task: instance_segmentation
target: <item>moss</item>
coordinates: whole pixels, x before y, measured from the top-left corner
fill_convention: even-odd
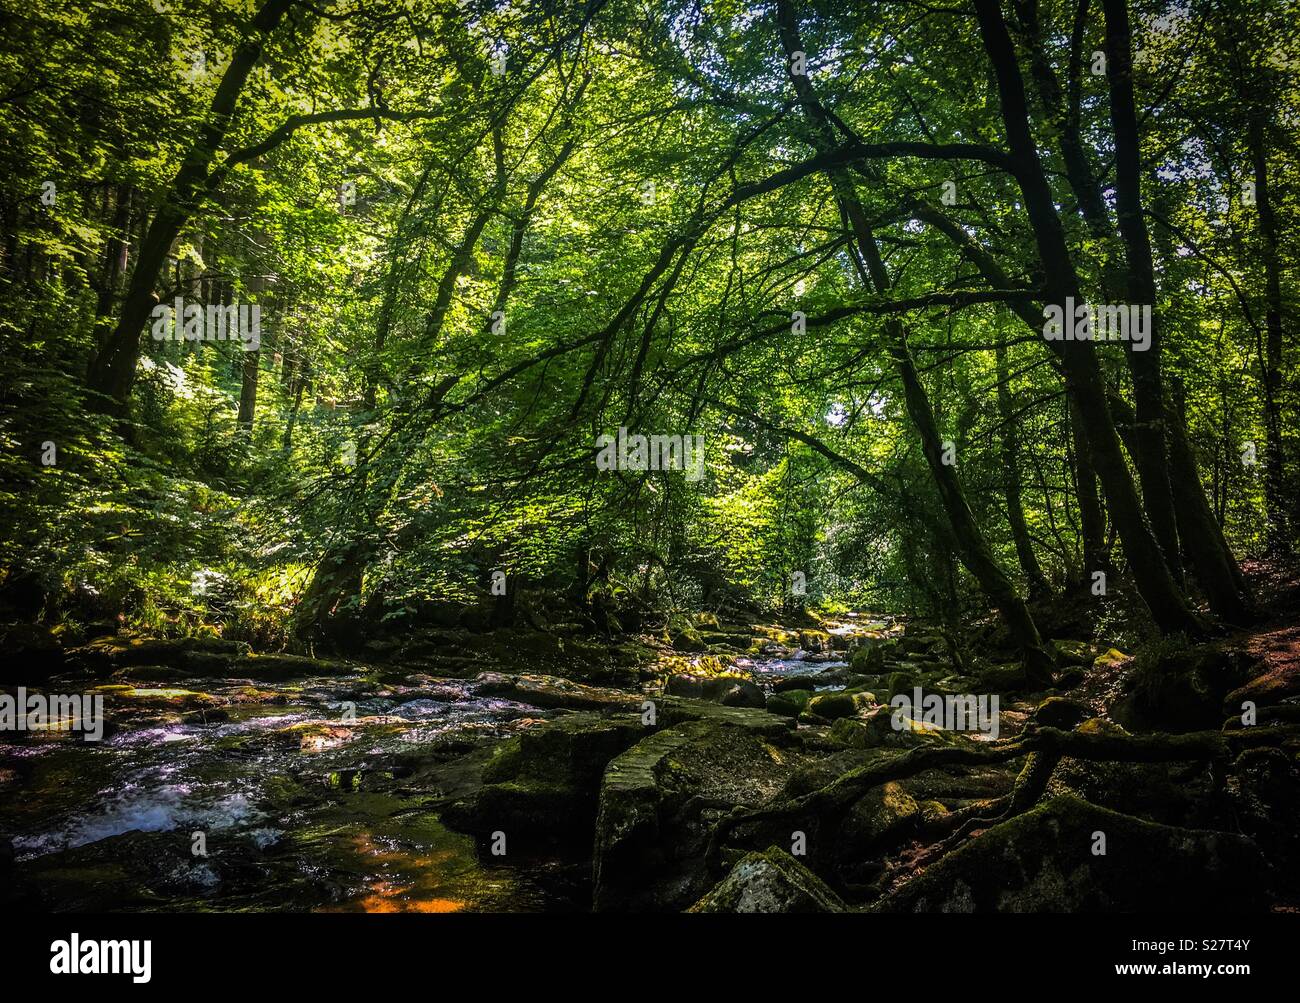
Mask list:
[[[813,696],[812,692],[808,690],[787,690],[782,692],[772,694],[767,697],[766,708],[767,712],[787,717],[797,717],[805,708]]]
[[[1113,667],[1123,663],[1132,657],[1115,648],[1110,648],[1104,653],[1096,657],[1093,661],[1093,667],[1099,669]]]
[[[1270,884],[1267,863],[1250,839],[1234,834],[1169,827],[1101,808],[1072,795],[1062,795],[989,830],[930,867],[871,909],[883,912],[943,912],[1142,911],[1159,901],[1161,908],[1199,911],[1257,909],[1266,906]],[[1096,833],[1105,833],[1106,854],[1095,854]]]
[[[862,690],[842,690],[838,692],[821,692],[810,699],[805,710],[805,715],[816,720],[833,721],[841,717],[852,717],[860,712],[875,706],[875,695]]]

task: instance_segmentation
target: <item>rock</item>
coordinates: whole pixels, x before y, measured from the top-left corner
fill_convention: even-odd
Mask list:
[[[128,667],[115,671],[110,678],[117,682],[178,682],[191,676],[185,670],[166,666],[143,665]]]
[[[1268,905],[1272,874],[1258,847],[1249,839],[1236,834],[1170,827],[1100,808],[1072,795],[1063,795],[990,829],[930,867],[870,908],[872,912],[1119,912],[1179,911],[1209,913],[1261,910]],[[1106,855],[1094,855],[1098,832],[1105,835]]]
[[[1098,652],[1096,646],[1084,641],[1061,639],[1053,639],[1049,643],[1057,665],[1061,667],[1076,666],[1087,666],[1092,664]]]
[[[1082,667],[1072,666],[1057,673],[1053,681],[1055,688],[1066,691],[1074,690],[1086,681],[1086,673]]]
[[[774,692],[781,693],[797,690],[815,691],[817,682],[812,675],[797,675],[795,676],[788,676],[777,679],[773,687]]]
[[[766,700],[766,708],[769,713],[792,718],[797,717],[804,709],[812,697],[811,691],[795,689],[771,694]]]
[[[1113,667],[1121,664],[1132,657],[1115,648],[1110,648],[1105,652],[1097,656],[1092,663],[1094,668],[1101,669]]]
[[[1145,649],[1134,660],[1120,697],[1109,709],[1111,718],[1131,731],[1155,730],[1188,731],[1216,728],[1222,724],[1225,709],[1241,714],[1240,701],[1227,700],[1231,687],[1250,674],[1251,660],[1241,652],[1214,645],[1185,646],[1175,643],[1165,642]]]
[[[1028,683],[1025,668],[1021,663],[1007,663],[988,667],[978,673],[976,687],[978,692],[987,693],[1013,693],[1026,690]]]
[[[871,855],[914,831],[920,819],[920,809],[915,799],[899,783],[891,781],[872,789],[855,803],[843,819],[833,842],[835,858],[852,859]]]
[[[897,649],[897,642],[889,642],[868,642],[854,649],[850,659],[850,665],[855,672],[867,674],[883,673],[887,658],[896,653]]]
[[[864,722],[851,717],[845,717],[833,721],[830,732],[830,738],[835,742],[850,748],[861,749],[872,748],[879,744],[881,740],[876,729],[869,728]]]
[[[362,667],[348,662],[277,653],[273,654],[245,654],[230,663],[227,674],[234,677],[270,680],[279,680],[315,676],[345,676],[362,672]]]
[[[201,655],[215,656],[213,663],[224,667],[237,657],[242,647],[238,643],[215,638],[201,637],[177,638],[141,638],[128,635],[110,635],[96,638],[85,645],[69,652],[69,656],[93,671],[104,672],[125,667],[146,665],[163,666],[181,669],[190,667],[192,656]]]
[[[836,720],[831,729],[831,739],[850,748],[869,749],[883,746],[893,748],[911,748],[931,742],[943,742],[956,740],[956,736],[937,727],[919,722],[900,714],[896,720],[905,727],[896,727],[895,709],[882,705],[871,709],[861,717],[848,717]]]
[[[687,628],[674,633],[670,638],[670,643],[674,650],[681,652],[702,652],[707,650],[707,645],[698,631],[693,628]]]
[[[798,632],[799,647],[806,651],[816,653],[823,653],[831,650],[831,644],[830,635],[824,631],[810,630],[802,630]]]
[[[1052,696],[1040,703],[1034,713],[1034,721],[1041,726],[1069,730],[1091,716],[1089,709],[1077,702],[1058,696]]]
[[[525,731],[497,747],[481,773],[482,787],[448,804],[441,812],[442,821],[452,828],[486,838],[498,830],[506,833],[512,844],[524,853],[556,848],[580,855],[589,851],[596,819],[599,788],[607,764],[647,735],[639,717],[583,713],[570,715]]]
[[[730,725],[747,729],[765,738],[772,739],[782,739],[797,726],[795,721],[760,709],[745,707],[733,707],[694,699],[672,696],[664,696],[653,701],[656,709],[657,723],[660,727],[672,727],[689,721],[699,721]]]
[[[814,676],[804,677],[813,679],[816,687],[839,686],[849,688],[865,686],[871,687],[882,693],[887,692],[887,677],[877,674],[862,674],[847,666],[839,666],[822,670]]]
[[[694,913],[835,913],[848,911],[848,907],[820,878],[788,853],[776,846],[761,853],[751,853],[742,858],[732,869],[728,876],[687,911]]]
[[[872,693],[841,691],[814,695],[808,702],[804,713],[810,720],[831,721],[838,719],[851,717],[872,707],[875,703]]]
[[[561,708],[579,710],[639,710],[643,700],[641,696],[610,688],[589,686],[558,677],[538,674],[513,675],[496,672],[479,673],[473,683],[477,694],[512,700],[542,708]]]
[[[673,675],[668,680],[664,691],[670,695],[714,702],[726,706],[764,708],[766,700],[762,690],[750,680],[736,676],[721,676],[701,677],[686,675]]]
[[[209,694],[182,688],[136,687],[122,685],[96,686],[92,692],[101,693],[115,704],[125,704],[131,706],[188,711],[224,706],[227,701]]]
[[[942,636],[934,635],[911,636],[907,635],[898,642],[897,651],[904,655],[928,655],[933,653],[946,651],[946,644]]]
[[[718,818],[735,807],[756,807],[776,796],[788,774],[802,761],[796,747],[775,747],[754,729],[698,719],[650,735],[611,762],[602,781],[593,865],[595,910],[600,911],[658,911],[683,909],[700,898],[714,883],[703,864],[709,836]]]
[[[354,729],[350,727],[318,722],[304,722],[290,726],[279,733],[277,737],[297,744],[301,753],[317,753],[340,747],[353,739],[355,734]]]
[[[707,628],[713,630],[718,630],[720,626],[718,618],[715,614],[708,612],[701,612],[694,615],[694,622],[697,627]]]

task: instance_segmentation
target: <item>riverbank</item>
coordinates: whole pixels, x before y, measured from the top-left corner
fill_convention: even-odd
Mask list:
[[[9,663],[41,692],[95,694],[107,708],[101,742],[60,730],[9,731],[0,745],[0,835],[9,904],[44,910],[604,911],[1133,909],[1158,905],[1265,910],[1295,902],[1296,685],[1285,622],[1199,648],[1155,647],[1138,656],[1088,640],[1056,639],[1053,687],[1026,693],[1020,668],[929,623],[856,613],[810,625],[726,622],[704,613],[671,628],[609,637],[569,630],[422,628],[349,659],[258,653],[223,639],[108,636]],[[952,701],[977,696],[996,709],[996,730],[927,716],[912,698],[923,693]],[[1239,703],[1255,703],[1255,724],[1242,725]]]

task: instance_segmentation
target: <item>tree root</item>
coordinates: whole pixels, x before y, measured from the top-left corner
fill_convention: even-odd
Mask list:
[[[821,789],[778,804],[755,809],[735,808],[715,825],[706,852],[706,866],[718,873],[722,868],[725,842],[740,825],[777,822],[805,817],[841,816],[872,788],[937,768],[996,764],[1032,756],[1018,778],[1003,816],[985,823],[991,825],[1027,810],[1039,799],[1061,757],[1103,762],[1171,762],[1197,760],[1224,766],[1243,750],[1273,744],[1300,734],[1300,726],[1288,725],[1228,731],[1204,731],[1177,735],[1165,734],[1139,735],[1066,731],[1041,727],[1012,740],[963,746],[919,747],[887,761],[853,769]],[[969,819],[943,845],[953,844],[977,827],[980,819]]]

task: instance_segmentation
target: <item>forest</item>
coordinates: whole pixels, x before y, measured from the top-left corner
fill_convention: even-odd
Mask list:
[[[1293,0],[557,0],[4,0],[0,24],[0,903],[37,912],[1293,912],[1300,907],[1300,373],[1295,311],[1300,291],[1300,5]]]

